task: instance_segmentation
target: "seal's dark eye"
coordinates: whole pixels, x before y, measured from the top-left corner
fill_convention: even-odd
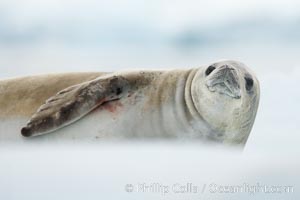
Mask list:
[[[245,77],[245,86],[247,91],[248,89],[248,91],[252,89],[253,85],[253,79],[249,77]]]
[[[208,67],[205,72],[206,76],[208,76],[214,69],[215,71],[215,67],[211,65],[211,66]]]

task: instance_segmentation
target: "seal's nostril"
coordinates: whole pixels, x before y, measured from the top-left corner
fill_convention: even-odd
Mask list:
[[[214,69],[215,71],[215,67],[211,65],[211,66],[208,67],[205,72],[206,76],[208,76]]]
[[[32,133],[31,134],[31,130],[27,127],[23,127],[21,130],[21,134],[25,137],[30,137]]]
[[[223,64],[220,68],[220,69],[227,70],[234,70],[234,68],[226,64],[224,66]]]

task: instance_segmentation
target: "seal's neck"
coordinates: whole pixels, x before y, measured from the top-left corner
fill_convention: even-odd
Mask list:
[[[186,107],[186,116],[193,131],[194,132],[200,137],[202,137],[206,138],[210,140],[216,140],[214,136],[214,132],[215,132],[212,128],[206,121],[196,107],[196,103],[195,103],[192,95],[193,81],[196,76],[199,69],[195,68],[197,69],[191,69],[187,77],[186,82],[184,94],[184,99]]]
[[[187,114],[189,119],[191,120],[195,120],[199,119],[202,120],[202,117],[197,110],[197,109],[195,106],[195,104],[192,97],[192,83],[195,76],[198,70],[196,69],[191,69],[187,77],[184,94],[185,105],[187,106]]]

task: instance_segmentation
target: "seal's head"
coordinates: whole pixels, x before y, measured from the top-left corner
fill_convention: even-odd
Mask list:
[[[255,75],[242,63],[234,61],[222,61],[200,68],[194,76],[191,87],[191,94],[195,107],[203,121],[207,124],[210,129],[209,137],[215,140],[221,141],[225,143],[244,144],[246,142],[254,122],[259,102],[259,83]]]

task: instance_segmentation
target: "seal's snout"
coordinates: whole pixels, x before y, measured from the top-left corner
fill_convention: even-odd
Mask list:
[[[230,66],[231,65],[224,64],[226,65],[218,66],[219,67],[214,66],[210,66],[206,69],[205,74],[207,76],[206,85],[211,92],[217,92],[221,94],[224,94],[231,97],[238,99],[241,97],[241,93],[238,75],[236,74],[238,73],[235,68]]]
[[[23,127],[21,130],[21,132],[22,136],[26,137],[30,137],[32,134],[32,132],[30,128],[28,127]]]

